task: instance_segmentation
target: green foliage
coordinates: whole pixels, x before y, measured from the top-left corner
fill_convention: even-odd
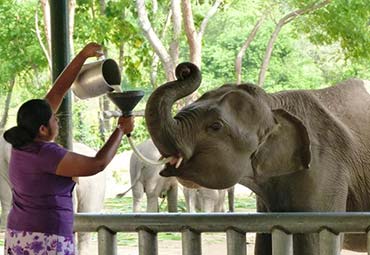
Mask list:
[[[26,71],[31,70],[29,69],[38,70],[45,68],[46,63],[39,46],[37,43],[34,26],[35,2],[31,1],[22,2],[16,1],[5,1],[0,8],[0,21],[1,25],[0,30],[0,54],[2,57],[2,62],[0,66],[0,84],[7,86],[8,81],[14,78],[23,71],[23,75],[27,75],[34,76]]]
[[[324,8],[316,11],[310,15],[306,15],[300,19],[298,28],[306,33],[311,41],[317,45],[324,44],[330,45],[335,43],[339,43],[347,58],[358,59],[364,59],[368,61],[370,58],[370,32],[369,21],[370,13],[369,2],[365,0],[334,0]]]
[[[72,118],[73,124],[73,137],[74,141],[79,142],[85,144],[94,149],[98,149],[102,146],[102,142],[99,136],[99,131],[97,123],[87,119],[89,114],[88,107],[84,101],[75,101],[73,105],[73,114]]]
[[[264,87],[269,91],[292,89],[311,89],[329,85],[353,77],[369,79],[369,28],[368,23],[369,11],[366,0],[333,0],[327,7],[297,18],[282,29],[275,44]],[[278,20],[291,11],[305,7],[317,1],[313,0],[302,1],[294,0],[280,1],[264,0],[252,0],[246,5],[244,0],[228,0],[223,3],[218,12],[210,21],[203,38],[202,61],[202,69],[203,81],[199,92],[202,93],[226,83],[235,82],[235,57],[254,25],[261,15],[266,14],[266,19],[243,58],[243,82],[256,82],[269,38]],[[118,60],[122,51],[122,86],[124,90],[141,89],[146,91],[146,97],[136,109],[144,109],[146,100],[152,89],[149,77],[153,53],[153,49],[144,37],[139,26],[135,2],[127,0],[108,0],[103,14],[100,9],[100,0],[78,0],[75,19],[74,45],[78,51],[89,41],[96,41],[103,44],[108,52],[108,57]],[[40,7],[37,0],[23,1],[1,1],[0,10],[0,32],[2,63],[0,67],[0,101],[4,101],[11,80],[16,77],[16,84],[11,103],[10,116],[12,122],[19,104],[30,98],[42,98],[51,84],[47,63],[36,37],[34,15],[38,10],[40,31],[44,41],[43,22]],[[92,106],[77,100],[73,105],[74,139],[96,149],[100,148],[103,142],[99,136],[98,112],[97,105]],[[160,0],[156,14],[152,13],[151,1],[145,1],[154,30],[160,34],[164,28],[164,21],[170,8],[170,1]],[[214,1],[192,1],[194,17],[197,29]],[[143,118],[136,118],[136,125],[133,135],[136,144],[149,138]],[[182,61],[189,61],[189,51],[184,33],[182,32],[180,57]],[[164,83],[165,78],[162,66],[158,66],[158,84]],[[172,30],[170,26],[163,41],[167,46],[172,36]],[[130,149],[126,139],[123,139],[119,152]],[[110,135],[112,130],[108,130],[105,135]]]
[[[312,15],[298,16],[294,21],[283,27],[274,46],[264,87],[270,92],[289,89],[311,89],[323,87],[354,76],[365,79],[369,77],[366,73],[366,62],[357,59],[345,60],[343,51],[337,43],[326,47],[314,45],[308,41],[304,34],[299,34],[300,29],[307,26],[307,17]],[[201,93],[217,87],[225,83],[235,82],[235,61],[236,55],[263,11],[263,6],[269,1],[256,1],[246,7],[243,1],[233,1],[225,11],[217,15],[210,23],[204,38],[202,65],[203,81],[200,89]],[[275,26],[275,22],[288,13],[298,8],[304,8],[310,5],[314,1],[293,1],[280,3],[275,1],[274,6],[280,7],[266,12],[275,19],[268,19],[264,22],[245,54],[242,67],[243,81],[256,83],[268,41]],[[353,29],[354,25],[346,24]]]
[[[125,0],[113,1],[108,1],[104,14],[100,10],[100,6],[98,1],[78,1],[78,6],[76,7],[75,30],[74,36],[77,41],[82,42],[80,48],[88,41],[95,41],[100,43],[108,49],[109,55],[114,54],[121,46],[123,49],[123,66],[122,75],[128,83],[135,87],[140,87],[144,83],[149,84],[149,69],[152,56],[152,51],[142,34],[137,22],[134,2]]]

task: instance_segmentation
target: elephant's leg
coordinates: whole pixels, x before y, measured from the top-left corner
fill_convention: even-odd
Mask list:
[[[11,205],[12,205],[12,194],[10,188],[8,189],[10,190],[4,190],[2,186],[1,187],[1,194],[0,198],[1,202],[1,218],[0,227],[1,229],[5,227],[7,222],[7,220]],[[1,183],[0,185],[2,185]]]
[[[87,255],[91,253],[92,248],[90,247],[91,243],[91,233],[85,232],[80,232],[77,234],[78,242],[78,246],[77,244],[78,251],[78,255]]]
[[[233,212],[235,211],[234,202],[235,190],[235,186],[232,187],[227,190],[228,196],[228,200],[229,212]]]
[[[366,252],[367,250],[367,238],[366,234],[345,234],[343,248],[359,252]]]
[[[141,201],[143,197],[144,192],[144,188],[142,183],[138,181],[132,189],[133,201],[133,212],[140,212],[141,210]]]
[[[0,191],[1,211],[1,217],[0,228],[2,229],[6,227],[7,221],[7,217],[9,213],[11,207],[12,199],[12,195],[10,186],[8,182],[8,178],[7,180],[4,179],[2,175],[0,177]]]
[[[294,255],[313,255],[320,254],[319,239],[319,234],[297,234],[293,236],[293,243]],[[336,254],[340,254],[340,251],[339,246]]]
[[[271,234],[266,234],[258,233],[256,234],[255,245],[254,254],[257,255],[271,255],[272,253]]]
[[[148,193],[147,191],[147,212],[159,212],[158,198],[158,194],[154,193]]]
[[[217,212],[225,212],[225,202],[226,190],[218,190],[218,199],[217,199],[214,211]]]
[[[168,212],[177,212],[177,206],[178,192],[178,188],[177,184],[174,184],[167,192],[167,198],[168,208]]]
[[[196,195],[197,191],[196,189],[192,189],[184,187],[183,190],[184,195],[186,203],[187,209],[187,211],[191,213],[195,213],[196,211]]]
[[[272,253],[272,249],[271,234],[263,233],[257,233],[256,235],[254,253],[256,255],[271,255]],[[257,212],[267,212],[267,208],[266,207],[258,196],[256,198],[256,202]]]
[[[211,199],[201,199],[201,208],[202,212],[208,212],[206,213],[214,212],[215,210],[215,201],[209,200]]]
[[[318,238],[319,238],[318,234],[297,234],[293,236],[293,245],[294,255],[318,255],[319,251]],[[256,233],[255,248],[255,255],[272,255],[272,243],[271,234]],[[338,248],[337,255],[340,251]]]

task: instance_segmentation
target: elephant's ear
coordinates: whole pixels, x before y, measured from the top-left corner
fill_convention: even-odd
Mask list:
[[[277,123],[275,127],[270,131],[262,141],[256,151],[252,154],[251,159],[253,169],[256,177],[270,177],[293,173],[293,172],[308,169],[311,159],[310,140],[308,131],[301,120],[286,111],[281,109],[273,110],[274,117]]]

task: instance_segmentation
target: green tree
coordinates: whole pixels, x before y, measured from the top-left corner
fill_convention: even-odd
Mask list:
[[[46,84],[41,71],[46,67],[47,63],[40,49],[36,38],[34,25],[35,25],[34,17],[36,9],[35,1],[28,1],[24,2],[14,1],[2,1],[0,8],[0,21],[2,25],[0,28],[0,53],[2,57],[2,63],[0,66],[0,96],[9,98],[5,101],[5,105],[1,108],[5,109],[2,115],[1,128],[5,127],[9,106],[12,102],[13,105],[32,97],[39,97],[44,94],[46,88]],[[15,86],[21,88],[23,92],[13,101],[9,100]]]
[[[298,32],[302,31],[306,33],[311,42],[317,45],[326,45],[339,44],[342,49],[347,59],[357,60],[360,59],[369,61],[370,57],[370,32],[369,19],[370,15],[369,0],[332,0],[331,3],[324,8],[310,15],[301,18],[297,25]],[[293,1],[293,4],[298,5],[303,1]]]

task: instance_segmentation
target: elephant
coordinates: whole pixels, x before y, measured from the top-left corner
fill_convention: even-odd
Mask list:
[[[8,167],[10,159],[10,157],[11,145],[5,141],[5,140],[1,134],[0,139],[0,194],[1,212],[0,227],[3,231],[4,230],[6,225],[7,220],[7,216],[9,213],[11,206],[11,201],[12,193],[10,188],[10,184],[8,171]]]
[[[186,203],[187,211],[191,213],[198,211],[210,213],[213,212],[225,212],[225,196],[227,191],[228,197],[229,212],[234,212],[234,187],[227,189],[222,189],[218,190],[212,189],[208,189],[203,187],[199,187],[195,189],[191,188],[188,188],[184,186],[183,191]]]
[[[130,172],[131,186],[133,198],[133,212],[139,212],[141,211],[140,207],[142,198],[145,192],[147,199],[146,212],[158,212],[159,210],[158,198],[167,198],[168,212],[177,212],[178,183],[176,177],[168,178],[160,177],[159,173],[163,166],[161,165],[150,165],[138,158],[139,157],[133,152],[130,159]],[[137,146],[137,150],[148,159],[157,160],[159,159],[160,155],[153,144],[151,139],[148,139]],[[117,197],[125,196],[126,192],[117,194]]]
[[[103,171],[93,176],[83,177],[78,177],[79,180],[73,192],[73,196],[74,208],[76,212],[98,212],[103,210],[106,185],[106,171]],[[11,145],[6,142],[1,134],[0,141],[0,197],[2,209],[1,216],[1,226],[3,229],[6,225],[6,219],[10,209],[12,197],[8,173],[8,167],[10,155]],[[90,243],[91,245],[91,233],[78,233],[77,238],[78,242],[77,247],[79,255],[86,255],[91,253]],[[73,145],[73,151],[89,156],[95,155],[96,151],[83,144],[74,142]],[[94,189],[94,193],[90,191]]]
[[[160,173],[163,177],[177,177],[179,182],[190,187],[202,186],[213,189],[224,189],[239,183],[254,191],[257,196],[257,211],[262,212],[343,212],[370,211],[370,206],[370,116],[370,80],[350,79],[326,88],[305,90],[292,90],[268,93],[262,88],[250,83],[240,84],[226,84],[205,93],[192,103],[184,107],[173,116],[172,105],[178,100],[192,93],[201,85],[201,73],[197,66],[187,62],[178,65],[175,71],[177,79],[159,86],[150,96],[146,105],[145,116],[147,127],[155,145],[163,157],[173,157]],[[319,240],[317,232],[312,234],[298,234],[293,236],[294,255],[312,255],[319,254]],[[366,236],[361,234],[342,234],[342,248],[357,251],[366,251]],[[255,255],[271,255],[271,234],[256,234]]]
[[[158,202],[158,198],[167,198],[169,212],[177,212],[178,186],[178,182],[175,177],[167,178],[160,176],[159,173],[163,167],[163,165],[151,165],[139,159],[137,155],[133,153],[130,159],[130,171],[131,185],[133,197],[133,212],[140,212],[140,203],[145,192],[147,199],[147,212],[159,212]],[[221,212],[225,211],[224,204],[226,190],[213,190],[204,188],[196,189],[189,189],[184,186],[183,191],[188,212],[196,212],[196,210],[206,212]],[[148,139],[137,146],[137,150],[145,157],[154,160],[159,159],[160,155],[153,143],[152,139]],[[117,197],[121,197],[127,193],[125,192],[117,195]],[[231,205],[231,211],[233,211],[233,202]],[[233,190],[231,190],[231,196],[233,196]]]

